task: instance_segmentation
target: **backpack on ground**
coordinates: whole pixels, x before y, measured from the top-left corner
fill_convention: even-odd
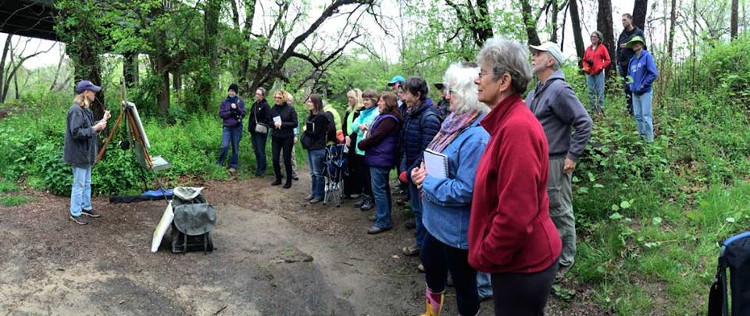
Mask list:
[[[750,231],[748,231],[728,238],[722,244],[718,261],[718,266],[715,280],[710,290],[708,309],[708,316],[731,316],[750,315]],[[727,285],[727,268],[729,271],[729,288]],[[731,298],[731,310],[729,302]]]
[[[213,241],[211,237],[211,233],[216,223],[216,213],[213,206],[209,205],[201,193],[202,188],[177,187],[173,191],[175,199],[172,202],[174,213],[171,236],[171,251],[174,253],[181,253],[193,251],[200,251],[209,252],[213,250]]]

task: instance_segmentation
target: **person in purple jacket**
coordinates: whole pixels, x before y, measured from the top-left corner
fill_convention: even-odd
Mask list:
[[[653,131],[652,104],[652,86],[658,75],[658,71],[651,55],[645,48],[645,43],[642,37],[636,36],[626,44],[628,48],[632,48],[635,53],[629,62],[628,67],[629,86],[633,96],[633,111],[639,134],[648,142],[653,142],[654,138]]]
[[[219,111],[219,115],[223,121],[222,140],[219,157],[217,161],[217,165],[224,165],[230,144],[232,148],[232,154],[229,163],[229,172],[234,173],[238,167],[238,162],[239,144],[243,133],[242,120],[246,114],[245,103],[237,94],[238,90],[238,85],[233,83],[228,87],[228,95],[226,99],[222,101]]]

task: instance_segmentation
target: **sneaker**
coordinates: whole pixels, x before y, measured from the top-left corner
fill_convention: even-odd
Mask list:
[[[363,199],[359,201],[354,203],[353,206],[355,208],[360,208],[365,204],[366,200],[364,199]]]
[[[292,177],[294,181],[298,181],[299,179],[300,178],[296,175],[293,175]]]
[[[94,209],[88,210],[82,209],[82,214],[93,218],[97,218],[101,217],[101,214],[95,210]]]
[[[352,199],[356,199],[360,197],[360,194],[351,194],[350,197]]]
[[[370,199],[366,200],[360,208],[363,211],[367,211],[373,208],[374,208],[374,204]]]
[[[228,171],[230,174],[234,174],[236,171],[236,169],[234,168],[229,168]]]
[[[374,226],[367,230],[367,234],[371,234],[372,235],[381,233],[387,231],[391,229],[391,227],[380,228]]]
[[[278,178],[273,182],[271,184],[272,186],[276,186],[281,185],[282,182],[280,178]]]
[[[313,199],[313,196],[311,195],[309,195],[304,199],[308,201]]]
[[[423,265],[423,264],[420,263],[417,267],[417,270],[422,273],[426,272],[425,271],[425,269]]]
[[[83,216],[80,215],[78,216],[69,215],[69,219],[76,223],[76,224],[83,225],[87,225],[88,223]]]
[[[414,256],[419,254],[420,250],[416,245],[412,245],[414,246],[409,246],[402,248],[402,253],[407,256]]]
[[[315,198],[314,198],[310,200],[309,203],[310,204],[315,204],[321,202],[322,200]]]

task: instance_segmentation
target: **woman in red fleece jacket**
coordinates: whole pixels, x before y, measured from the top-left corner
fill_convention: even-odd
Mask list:
[[[532,74],[526,49],[517,43],[498,38],[494,38],[487,41],[477,57],[481,70],[477,80],[479,101],[488,105],[493,110],[480,122],[490,135],[491,139],[479,163],[476,175],[468,235],[469,243],[469,264],[480,271],[491,273],[496,315],[542,315],[558,265],[558,258],[561,252],[561,242],[556,228],[549,215],[549,200],[546,189],[548,172],[548,151],[546,137],[541,125],[522,99],[521,94],[525,91]]]
[[[590,107],[598,114],[603,114],[605,75],[603,70],[610,65],[611,61],[607,48],[602,43],[603,38],[602,33],[598,31],[594,31],[590,36],[591,44],[586,50],[582,62],[583,69],[586,73]]]

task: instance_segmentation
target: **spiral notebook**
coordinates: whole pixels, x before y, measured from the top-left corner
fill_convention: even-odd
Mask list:
[[[446,155],[432,150],[427,148],[424,152],[424,160],[426,173],[431,176],[440,179],[447,178],[449,173],[449,166],[448,159]]]

